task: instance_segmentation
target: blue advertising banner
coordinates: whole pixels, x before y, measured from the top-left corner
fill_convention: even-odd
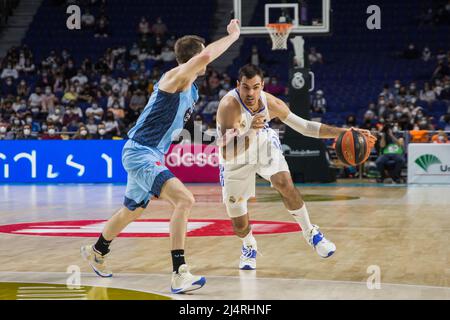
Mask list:
[[[13,140],[11,141],[0,141],[0,183],[111,183],[126,183],[126,173],[121,162],[121,153],[125,140],[103,140],[71,141],[55,140],[51,141]]]

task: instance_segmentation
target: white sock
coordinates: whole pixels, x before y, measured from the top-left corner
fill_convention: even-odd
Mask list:
[[[243,245],[247,247],[250,246],[252,246],[256,251],[257,249],[257,244],[256,240],[253,235],[252,232],[252,230],[250,230],[250,232],[243,238],[241,238],[243,242]]]
[[[300,226],[304,234],[309,230],[313,228],[309,218],[308,212],[306,208],[306,204],[302,204],[304,205],[299,209],[293,211],[289,210],[288,211],[294,218]]]

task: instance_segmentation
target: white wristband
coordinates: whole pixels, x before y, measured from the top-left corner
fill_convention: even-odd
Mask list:
[[[317,138],[321,137],[320,136],[319,132],[320,132],[321,123],[317,122],[311,121],[306,120],[298,116],[291,112],[288,116],[283,122],[290,127],[296,131],[306,136]]]

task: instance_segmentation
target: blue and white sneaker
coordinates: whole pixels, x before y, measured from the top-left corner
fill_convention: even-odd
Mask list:
[[[101,277],[112,277],[113,273],[109,268],[106,261],[108,254],[102,255],[94,249],[94,245],[87,245],[82,247],[81,248],[81,255],[85,261],[87,261],[96,274]]]
[[[195,276],[190,273],[188,265],[184,264],[179,267],[178,272],[179,273],[173,272],[172,277],[171,288],[171,292],[175,294],[183,293],[199,289],[205,285],[206,281],[205,277],[199,276]]]
[[[242,245],[241,253],[239,267],[242,270],[255,270],[256,268],[256,262],[257,250],[251,246],[246,246]]]
[[[331,256],[336,250],[335,244],[328,240],[324,237],[323,233],[321,233],[317,225],[313,225],[313,228],[307,231],[303,234],[308,244],[312,246],[319,256],[323,258],[327,258]]]

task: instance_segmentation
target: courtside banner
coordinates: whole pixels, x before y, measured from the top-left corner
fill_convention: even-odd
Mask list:
[[[433,144],[411,143],[408,147],[408,183],[413,184],[450,184],[450,144]]]
[[[122,150],[125,140],[108,140],[68,141],[56,140],[50,141],[13,140],[9,141],[0,141],[0,183],[126,183],[127,175],[122,165],[121,158]],[[170,152],[166,158],[167,165],[175,175],[185,182],[219,182],[219,173],[217,157],[217,148],[213,146],[184,144],[186,145],[173,145]]]

